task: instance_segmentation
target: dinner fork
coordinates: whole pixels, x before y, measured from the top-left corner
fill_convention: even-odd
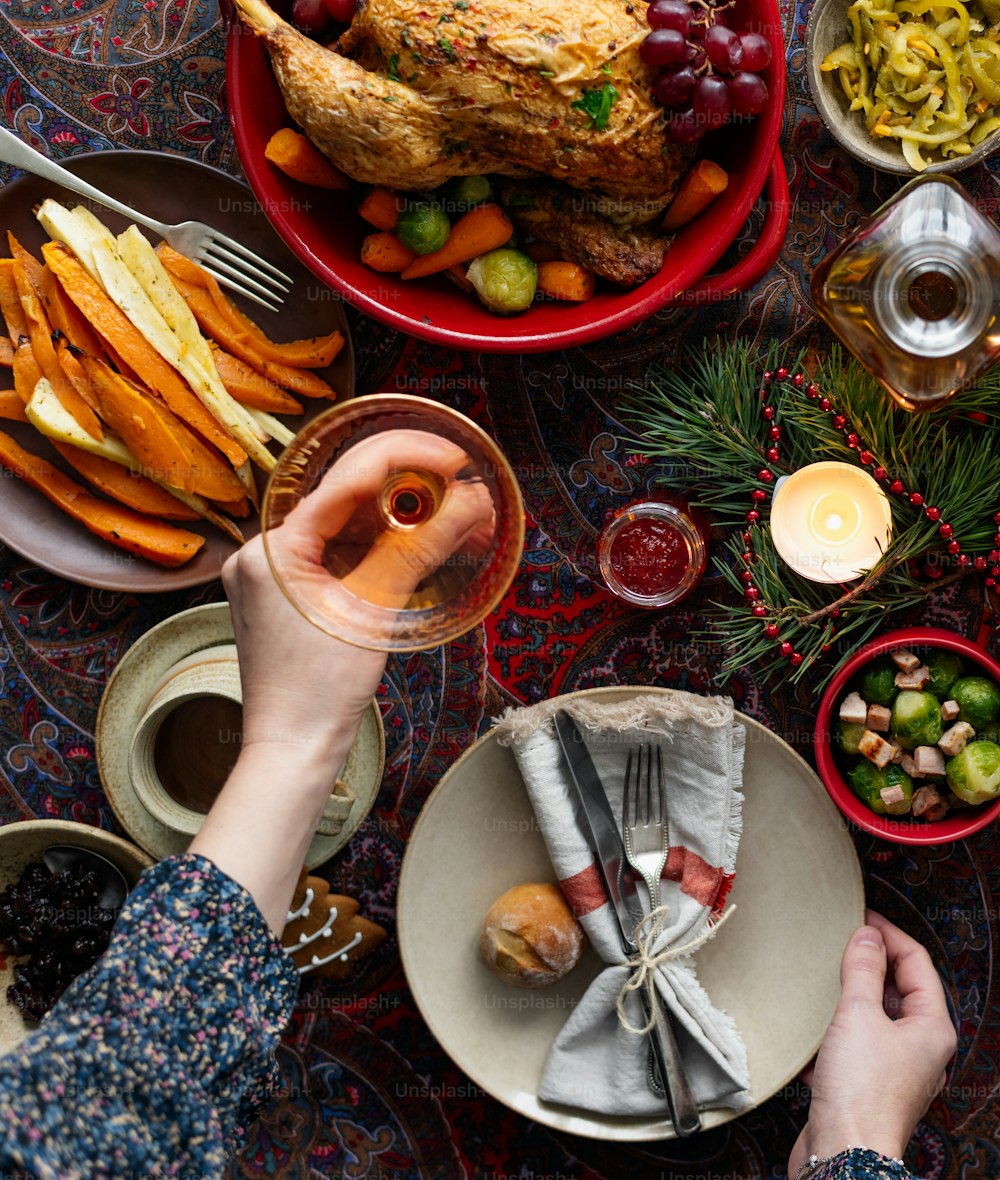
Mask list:
[[[663,774],[662,751],[660,746],[641,745],[635,752],[629,751],[626,764],[622,826],[623,839],[628,862],[645,880],[649,892],[651,913],[660,907],[662,873],[670,853],[667,799]],[[652,787],[654,749],[656,765],[656,788]]]
[[[117,212],[151,230],[180,253],[197,262],[220,283],[269,310],[277,310],[292,282],[289,276],[239,242],[202,222],[188,221],[175,225],[159,222],[110,197],[29,146],[8,130],[0,127],[0,161],[32,173]]]

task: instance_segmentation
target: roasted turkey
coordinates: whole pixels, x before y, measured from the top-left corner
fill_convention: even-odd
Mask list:
[[[603,0],[365,0],[335,51],[294,30],[261,0],[235,0],[244,22],[263,38],[290,115],[333,162],[355,180],[404,190],[431,190],[454,176],[490,173],[519,178],[550,177],[576,189],[586,216],[630,226],[650,222],[669,202],[691,158],[691,150],[674,145],[665,135],[663,113],[650,96],[651,72],[639,59],[639,44],[649,31],[643,2]],[[655,264],[642,267],[642,278],[658,269],[662,248]],[[638,276],[608,275],[621,281],[638,281]]]

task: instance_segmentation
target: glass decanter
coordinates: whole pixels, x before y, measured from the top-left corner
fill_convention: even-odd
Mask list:
[[[515,476],[497,444],[469,419],[449,407],[417,396],[381,394],[356,398],[319,415],[296,436],[280,459],[267,487],[261,517],[266,553],[279,585],[296,608],[319,628],[353,645],[381,650],[415,651],[450,641],[479,623],[499,602],[516,573],[524,542],[524,508]],[[272,531],[281,525],[292,531],[293,544],[272,545]]]
[[[851,352],[873,373],[896,401],[908,410],[936,409],[1000,359],[1000,232],[977,208],[958,182],[948,176],[934,175],[915,179],[884,205],[856,233],[826,257],[813,273],[811,289],[815,309]]]

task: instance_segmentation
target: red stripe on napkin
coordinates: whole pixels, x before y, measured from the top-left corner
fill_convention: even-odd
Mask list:
[[[570,877],[560,881],[560,887],[575,916],[579,918],[599,909],[609,901],[600,872],[595,862],[585,869]]]
[[[682,846],[672,846],[662,876],[667,879],[679,882],[681,891],[705,906],[711,906],[715,902],[721,887],[724,875],[722,868],[711,865],[696,853]]]

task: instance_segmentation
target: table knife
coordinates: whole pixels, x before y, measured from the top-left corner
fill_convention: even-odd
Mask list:
[[[637,951],[633,931],[646,914],[638,893],[635,873],[627,863],[619,827],[605,791],[577,723],[568,713],[561,709],[554,717],[555,728],[569,772],[569,777],[586,819],[584,835],[592,851],[609,896],[625,954],[632,957]],[[666,1096],[672,1122],[678,1137],[687,1137],[701,1130],[701,1121],[679,1052],[668,1012],[662,1004],[657,1006],[655,1025],[649,1034],[654,1058]],[[646,1022],[652,1014],[646,988],[639,988],[638,993]]]

